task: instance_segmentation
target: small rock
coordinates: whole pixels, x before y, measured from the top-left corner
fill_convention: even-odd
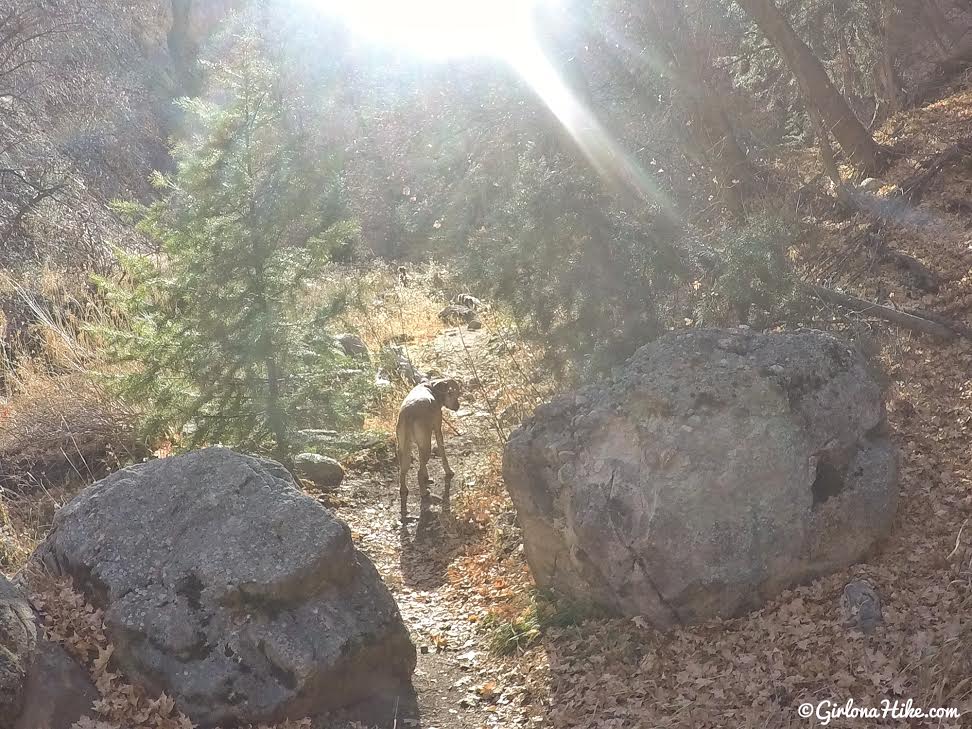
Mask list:
[[[304,429],[298,431],[300,447],[305,448],[316,446],[332,444],[338,435],[338,431],[321,429]]]
[[[466,306],[454,304],[450,304],[439,312],[438,316],[444,323],[451,324],[469,323],[476,318],[476,312],[471,308]]]
[[[296,468],[300,475],[309,479],[318,486],[325,489],[333,489],[340,485],[343,480],[345,473],[343,468],[339,462],[332,458],[314,453],[303,453],[295,456],[294,463]]]
[[[380,359],[385,371],[388,375],[395,374],[405,381],[415,385],[426,379],[427,375],[416,367],[412,362],[405,347],[397,344],[389,344],[382,349]]]
[[[468,323],[467,327],[469,331],[474,331],[482,329],[483,325],[481,321],[477,318],[478,319],[473,319]]]
[[[472,309],[475,311],[482,308],[482,302],[474,296],[468,293],[461,293],[453,297],[451,304],[457,305]]]
[[[840,603],[844,626],[867,634],[872,632],[883,620],[881,601],[880,596],[871,582],[864,579],[852,581],[845,586],[841,598]]]
[[[874,194],[878,193],[884,184],[881,180],[874,178],[866,178],[859,183],[858,188],[863,191]]]
[[[347,355],[353,357],[362,357],[367,358],[369,353],[367,347],[361,338],[355,334],[347,333],[335,335],[334,341],[343,351]]]

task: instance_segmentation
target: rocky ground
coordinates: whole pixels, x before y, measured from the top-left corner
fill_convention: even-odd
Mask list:
[[[504,338],[486,329],[471,331],[449,327],[429,341],[411,344],[408,352],[418,367],[460,377],[466,385],[459,412],[446,415],[445,434],[447,452],[455,475],[447,488],[439,459],[430,462],[433,503],[423,510],[418,502],[417,489],[412,488],[409,507],[412,518],[403,530],[400,521],[395,458],[364,458],[352,466],[338,493],[324,497],[349,524],[357,545],[372,558],[395,597],[418,650],[414,703],[402,703],[399,725],[434,729],[542,725],[520,665],[490,655],[485,624],[491,611],[502,608],[504,588],[507,602],[514,601],[529,585],[517,537],[494,529],[497,516],[512,509],[497,480],[498,434],[504,432],[496,407],[505,403],[498,380],[505,349]],[[414,487],[415,469],[410,474],[410,486]],[[490,600],[495,591],[501,601]],[[516,575],[514,581],[501,573]]]

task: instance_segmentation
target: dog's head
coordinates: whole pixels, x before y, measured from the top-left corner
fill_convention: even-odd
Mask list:
[[[428,385],[438,403],[451,410],[456,411],[460,408],[459,396],[461,392],[461,387],[459,382],[453,378],[434,379]]]

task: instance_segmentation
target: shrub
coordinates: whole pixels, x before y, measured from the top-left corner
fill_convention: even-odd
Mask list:
[[[84,372],[54,375],[25,365],[18,372],[17,391],[0,413],[0,488],[25,493],[67,482],[87,483],[103,477],[117,468],[147,455],[147,448],[137,435],[135,414],[132,408],[113,396]]]
[[[542,637],[545,631],[551,628],[564,628],[580,624],[584,621],[597,615],[597,611],[590,607],[569,600],[549,590],[536,590],[531,596],[529,606],[518,616],[511,620],[500,619],[494,615],[488,615],[482,626],[489,634],[490,651],[497,655],[508,655],[524,651],[538,642]]]
[[[709,326],[721,326],[752,322],[760,327],[777,319],[787,319],[787,310],[795,295],[795,277],[786,252],[795,239],[794,227],[773,216],[754,216],[746,225],[723,233],[715,242],[707,247],[700,241],[694,241],[693,248],[699,252],[700,267],[707,272],[700,276],[695,318],[698,323]]]

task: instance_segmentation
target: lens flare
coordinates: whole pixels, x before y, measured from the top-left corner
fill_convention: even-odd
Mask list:
[[[648,201],[670,210],[665,194],[644,169],[607,131],[594,115],[574,94],[545,54],[538,40],[534,21],[542,4],[552,11],[557,0],[413,0],[405,4],[399,0],[302,0],[326,14],[343,21],[354,36],[380,46],[403,50],[428,59],[443,60],[467,57],[490,57],[510,65],[552,111],[602,178],[635,205]]]
[[[397,0],[302,0],[325,14],[341,19],[358,38],[383,46],[402,49],[420,56],[438,60],[474,56],[502,56],[509,51],[518,27],[527,24],[537,2],[520,0],[412,0],[408,3]]]
[[[517,50],[504,58],[532,89],[557,118],[601,177],[617,192],[628,198],[628,202],[635,204],[650,202],[670,212],[671,207],[664,193],[645,170],[613,137],[603,126],[594,114],[579,100],[547,57],[535,39],[531,38],[528,42],[517,46]]]

